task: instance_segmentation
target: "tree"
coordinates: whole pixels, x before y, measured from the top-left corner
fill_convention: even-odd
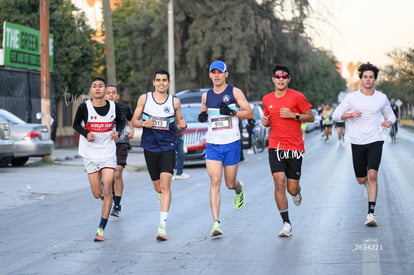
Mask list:
[[[285,8],[286,0],[266,0],[259,3],[253,0],[242,0],[224,1],[218,0],[204,1],[174,0],[176,67],[176,90],[211,86],[211,81],[208,76],[208,66],[214,59],[223,59],[228,65],[230,70],[229,83],[233,83],[242,89],[250,100],[260,100],[263,95],[274,88],[270,80],[272,69],[275,63],[286,63],[295,75],[294,85],[306,89],[305,81],[310,81],[311,76],[325,77],[319,80],[321,85],[311,92],[319,93],[330,100],[334,98],[333,94],[343,90],[341,78],[335,67],[335,60],[325,52],[315,50],[304,33],[303,23],[309,10],[308,0],[295,0],[291,6],[293,15],[291,19],[277,17],[277,9]],[[113,18],[116,54],[117,76],[120,85],[134,92],[136,96],[151,89],[151,78],[154,70],[167,67],[167,1],[133,0],[125,0],[113,13]],[[327,81],[334,81],[331,86]]]
[[[346,82],[336,70],[336,60],[332,54],[318,49],[313,56],[315,60],[312,65],[312,68],[309,74],[298,82],[292,81],[295,83],[294,87],[303,92],[314,106],[318,106],[322,104],[330,104],[338,101],[338,94],[346,89]]]
[[[377,88],[382,91],[386,92],[389,98],[399,99],[406,103],[413,105],[414,103],[414,48],[408,48],[407,50],[399,49],[395,49],[387,54],[393,61],[391,65],[387,65],[380,73],[380,79]]]
[[[87,91],[93,70],[96,53],[101,46],[90,38],[93,32],[85,23],[86,17],[75,8],[69,1],[61,0],[50,1],[49,8],[49,30],[54,36],[54,67],[55,95],[58,99],[62,99],[65,93],[69,93],[73,96],[77,96]],[[26,26],[35,29],[39,29],[40,25],[39,12],[39,0],[6,0],[0,2],[0,16],[1,22],[6,21]],[[2,33],[0,37],[2,40]],[[77,12],[76,16],[73,15]]]

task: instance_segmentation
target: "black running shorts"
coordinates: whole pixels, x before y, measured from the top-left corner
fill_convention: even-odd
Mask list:
[[[116,147],[117,165],[124,167],[126,166],[126,162],[128,154],[129,144],[127,143],[118,143],[117,142]]]
[[[173,170],[175,167],[176,156],[175,155],[175,149],[170,151],[158,152],[153,152],[144,150],[144,155],[147,166],[148,171],[150,175],[152,181],[156,181],[160,179],[160,174],[164,172],[173,174]]]
[[[368,144],[362,145],[351,144],[352,152],[353,165],[356,178],[362,178],[367,176],[368,170],[373,169],[378,171],[381,159],[382,153],[382,149],[384,141],[379,141]]]
[[[301,169],[303,157],[303,152],[297,151],[289,151],[273,149],[269,149],[268,154],[268,158],[270,167],[272,174],[278,172],[285,172],[287,178],[292,179],[299,180],[301,175]]]

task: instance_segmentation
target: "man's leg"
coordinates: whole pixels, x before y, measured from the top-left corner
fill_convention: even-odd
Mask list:
[[[161,206],[160,208],[161,212],[168,212],[170,207],[172,194],[171,196],[171,185],[172,173],[162,172],[160,176],[160,180],[155,182],[152,183],[154,183],[154,187],[159,185],[160,190],[162,194],[160,198],[160,202]]]
[[[222,177],[222,170],[223,166],[221,161],[211,160],[206,160],[206,166],[208,173],[210,177],[210,204],[213,220],[215,221],[219,220],[220,204],[220,189]]]
[[[118,165],[114,175],[115,178],[114,183],[114,192],[115,196],[122,196],[124,187],[122,175],[124,168],[122,165]]]
[[[114,178],[114,169],[110,168],[105,168],[101,170],[104,187],[103,191],[104,199],[102,209],[102,217],[106,219],[108,218],[112,205],[112,186]]]
[[[234,189],[237,194],[240,193],[241,189],[241,187],[240,183],[237,179],[238,164],[234,165],[228,166],[224,166],[224,176],[227,188],[230,189]]]
[[[274,182],[275,188],[274,196],[276,204],[279,210],[283,210],[288,209],[288,203],[286,193],[286,177],[284,172],[277,172],[272,174]]]
[[[368,172],[368,183],[367,187],[368,193],[368,201],[371,202],[376,202],[378,189],[377,182],[377,171],[374,169],[369,169]]]

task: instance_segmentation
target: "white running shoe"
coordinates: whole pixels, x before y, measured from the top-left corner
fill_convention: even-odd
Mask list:
[[[365,225],[370,226],[377,226],[377,222],[375,218],[375,215],[373,213],[369,213],[366,218],[365,223]]]
[[[296,195],[292,196],[293,203],[297,206],[299,206],[301,204],[302,198],[301,192],[297,193]]]
[[[292,235],[291,230],[292,232],[292,227],[288,222],[284,222],[282,230],[279,232],[278,236],[281,237],[290,237]]]
[[[175,174],[174,179],[186,179],[190,178],[190,175],[188,174],[183,173],[180,175],[176,175]]]

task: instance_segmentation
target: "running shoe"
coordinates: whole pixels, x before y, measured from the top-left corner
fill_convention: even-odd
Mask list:
[[[212,231],[211,229],[210,235],[213,236],[218,236],[223,234],[223,232],[220,227],[220,222],[218,221],[214,221]]]
[[[94,238],[94,241],[103,241],[105,240],[104,235],[104,229],[100,228],[99,227]]]
[[[282,230],[279,232],[278,236],[281,237],[290,237],[292,235],[291,230],[292,232],[292,227],[289,222],[284,222]]]
[[[301,204],[302,198],[302,197],[300,190],[297,194],[292,196],[293,203],[297,206],[299,206]]]
[[[244,196],[243,192],[244,188],[244,183],[240,181],[241,191],[239,194],[235,194],[234,201],[234,209],[239,210],[244,207]]]
[[[365,223],[365,225],[370,226],[377,226],[377,222],[375,218],[375,215],[373,213],[369,213],[366,218]]]
[[[121,205],[114,205],[114,206],[110,214],[111,216],[118,217],[120,216],[121,209]]]
[[[158,226],[158,231],[157,235],[156,240],[161,241],[166,241],[167,239],[166,228],[161,226]]]
[[[185,173],[183,173],[179,175],[175,175],[174,178],[175,179],[186,179],[190,178],[190,175]]]

